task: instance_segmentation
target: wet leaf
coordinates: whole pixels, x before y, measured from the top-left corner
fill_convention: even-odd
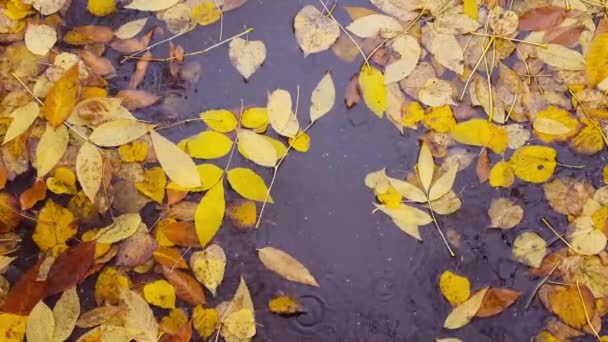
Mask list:
[[[359,73],[355,73],[351,78],[346,88],[345,93],[345,97],[344,101],[348,109],[350,109],[356,105],[360,100],[361,96],[359,86]]]
[[[431,216],[424,211],[404,204],[400,204],[400,206],[395,208],[390,208],[383,206],[376,205],[376,207],[384,213],[391,217],[393,220],[403,224],[419,226],[428,224],[433,221]]]
[[[605,47],[608,42],[608,33],[596,34],[589,47],[585,57],[586,75],[589,86],[593,88],[608,77],[608,72],[606,66],[608,66],[608,51],[606,51]]]
[[[582,216],[575,219],[571,224],[567,235],[567,239],[576,252],[583,255],[594,255],[599,253],[605,249],[607,242],[607,237],[602,231],[596,228],[592,219],[587,216]]]
[[[133,0],[129,5],[125,6],[125,8],[138,10],[143,11],[151,11],[155,12],[167,9],[175,5],[180,0]]]
[[[532,267],[540,267],[546,252],[547,243],[535,232],[523,232],[513,242],[513,246],[512,255],[514,260]]]
[[[421,50],[419,43],[416,39],[409,35],[403,35],[394,39],[391,46],[393,53],[397,53],[399,57],[392,60],[385,68],[384,75],[385,73],[385,83],[390,83],[397,82],[408,76],[415,68],[420,58]]]
[[[270,124],[275,131],[282,136],[293,137],[299,132],[299,124],[295,115],[292,111],[292,104],[291,95],[286,90],[278,89],[269,94],[267,105],[267,111]]]
[[[55,324],[52,310],[41,300],[33,309],[28,318],[25,331],[28,342],[29,341],[52,342],[53,340],[53,335],[55,328]]]
[[[568,111],[559,108],[555,106],[549,106],[544,110],[536,112],[536,117],[533,123],[534,133],[542,140],[546,142],[565,141],[569,138],[574,136],[577,132],[579,124],[578,120],[572,117]]]
[[[231,41],[229,45],[229,58],[232,64],[245,79],[247,80],[256,72],[266,59],[266,48],[263,41],[248,41],[241,38],[238,38]]]
[[[265,131],[265,127],[269,124],[269,121],[266,107],[251,107],[244,110],[241,115],[240,119],[243,127],[256,130],[259,133]]]
[[[546,47],[538,47],[537,50],[538,57],[547,64],[558,69],[567,70],[585,70],[585,59],[581,53],[558,44],[546,44]]]
[[[251,339],[256,334],[255,316],[253,304],[251,300],[250,294],[246,284],[242,277],[241,281],[231,302],[226,304],[223,309],[218,309],[218,316],[222,317],[222,324],[220,332],[223,338],[228,341],[238,341]]]
[[[542,183],[546,181],[552,176],[557,164],[556,160],[557,152],[552,147],[530,145],[522,147],[514,152],[509,161],[509,164],[513,170],[514,174],[519,178],[530,183]]]
[[[228,154],[232,147],[233,142],[227,135],[213,131],[205,131],[192,138],[187,139],[186,150],[191,157],[203,159],[214,159],[222,157]]]
[[[182,269],[187,269],[188,266],[179,250],[175,248],[160,246],[153,253],[154,260],[159,264],[165,266],[169,267],[170,271],[175,268]]]
[[[47,278],[47,295],[53,295],[59,293],[64,292],[84,280],[94,263],[94,259],[96,246],[96,241],[83,242],[69,249],[58,256],[49,271]]]
[[[488,120],[478,119],[471,120],[459,123],[454,127],[450,133],[457,142],[468,145],[487,147],[494,152],[500,154],[504,153],[506,151],[508,144],[508,139],[506,130],[502,127],[488,122]]]
[[[144,181],[135,183],[135,187],[142,193],[158,203],[162,203],[164,199],[165,193],[166,181],[166,177],[164,171],[159,167],[155,167],[144,171]]]
[[[491,167],[490,166],[490,161],[489,159],[487,150],[483,150],[479,156],[478,161],[476,167],[476,171],[478,179],[480,184],[485,182],[489,180]]]
[[[156,156],[163,169],[172,181],[179,185],[187,188],[191,188],[201,186],[201,183],[197,167],[189,156],[170,141],[154,131],[150,131],[150,133]]]
[[[106,147],[113,147],[123,145],[131,142],[141,137],[146,134],[151,130],[152,126],[143,122],[127,119],[118,119],[101,124],[93,131],[89,137],[90,141],[99,146]]]
[[[222,14],[216,4],[211,1],[204,1],[199,3],[192,8],[191,18],[199,25],[204,26],[212,24],[220,20]]]
[[[37,10],[43,15],[49,15],[58,12],[65,4],[67,0],[32,0],[33,7]]]
[[[261,135],[259,135],[251,131],[238,129],[237,133],[239,150],[242,154],[244,152],[245,156],[256,164],[267,167],[274,167],[278,161],[278,157],[277,152],[272,143]]]
[[[126,23],[121,25],[118,29],[113,32],[115,36],[120,39],[128,39],[134,37],[142,31],[150,17],[145,18],[137,19]]]
[[[42,178],[55,167],[64,154],[67,149],[69,140],[69,134],[68,129],[64,126],[60,126],[55,128],[50,125],[47,125],[46,129],[40,140],[36,149],[36,159],[37,177]]]
[[[314,6],[308,5],[302,8],[296,15],[294,19],[294,28],[296,40],[305,55],[316,53],[326,50],[337,40],[340,34],[340,29],[337,23],[333,20],[324,15]]]
[[[107,304],[117,305],[120,300],[120,293],[125,290],[128,290],[131,286],[131,282],[127,275],[124,272],[113,267],[106,267],[100,272],[95,285],[95,299],[98,305]]]
[[[444,322],[443,327],[447,329],[457,329],[467,325],[476,314],[481,307],[483,303],[486,294],[489,288],[483,288],[477,292],[472,295],[469,299],[457,306],[453,309]]]
[[[555,6],[547,6],[543,7],[534,8],[525,12],[519,16],[519,29],[529,31],[541,31],[553,29],[559,26],[560,23],[566,18],[567,12],[563,7]]]
[[[356,19],[346,27],[347,30],[362,38],[373,38],[378,36],[384,38],[393,38],[404,29],[403,28],[400,22],[391,16],[380,14],[371,14]]]
[[[588,124],[582,128],[576,136],[571,140],[570,145],[572,149],[578,153],[585,155],[593,155],[600,152],[604,150],[604,143],[603,136],[601,130],[592,124]]]
[[[200,115],[201,118],[209,128],[221,133],[226,133],[234,131],[236,128],[238,123],[236,117],[231,111],[223,109],[216,109],[203,112]]]
[[[199,335],[204,338],[210,337],[216,329],[219,318],[217,310],[214,308],[205,309],[199,305],[194,308],[192,315],[193,325]]]
[[[272,247],[258,248],[258,255],[263,264],[270,270],[289,280],[311,286],[320,287],[314,277],[305,266],[288,254],[281,250]]]
[[[513,170],[508,162],[503,160],[494,165],[490,171],[489,180],[489,184],[493,187],[502,187],[507,188],[511,186],[514,181],[515,176]]]
[[[169,309],[175,308],[175,302],[176,298],[174,286],[165,280],[158,280],[144,285],[143,290],[144,298],[148,303],[162,308]]]
[[[141,342],[152,342],[157,341],[157,339],[159,328],[151,308],[141,296],[134,292],[129,290],[123,290],[121,293],[121,299],[124,303],[127,309],[127,314],[125,320],[125,328],[134,334],[133,338]]]
[[[174,287],[176,296],[180,299],[191,305],[200,305],[205,303],[205,296],[202,288],[198,282],[190,275],[184,272],[176,270],[166,266],[162,266],[162,270],[164,275],[167,279]]]
[[[201,246],[206,246],[213,238],[219,229],[222,223],[225,211],[225,203],[223,182],[218,182],[203,196],[196,209],[194,218],[196,231]]]
[[[212,244],[202,251],[193,253],[190,259],[190,266],[196,278],[200,282],[215,296],[217,289],[223,280],[226,264],[226,256],[223,249],[218,244]]]
[[[147,231],[147,227],[142,223],[138,231],[134,234],[119,244],[119,249],[116,258],[116,265],[120,265],[128,267],[134,267],[142,265],[149,261],[152,257],[153,253],[157,246],[157,244]]]
[[[38,117],[40,112],[40,108],[37,102],[33,101],[25,105],[17,108],[11,113],[12,120],[4,137],[3,144],[5,144],[27,131],[34,122]]]
[[[42,179],[37,179],[31,187],[24,191],[19,198],[19,202],[22,210],[27,210],[32,208],[40,201],[45,200],[47,193],[47,187],[45,183]],[[20,218],[17,213],[7,213],[2,217],[5,217],[6,223],[9,224],[12,216],[17,215],[16,221],[19,222]],[[10,207],[13,202],[3,203]],[[9,209],[3,207],[5,211]],[[5,199],[9,199],[8,197]]]
[[[596,308],[594,298],[590,290],[585,285],[573,286],[551,286],[548,293],[549,305],[549,309],[565,323],[576,329],[581,329],[588,325],[586,316],[593,317]]]
[[[159,101],[161,97],[148,92],[147,91],[130,89],[124,89],[119,91],[116,95],[116,97],[122,100],[122,105],[126,108],[130,110],[134,110],[148,107],[154,104]]]
[[[370,66],[368,67],[364,65],[359,72],[359,88],[362,94],[364,100],[369,109],[381,119],[387,108],[387,91],[385,85],[385,78],[381,71]]]
[[[159,231],[172,243],[179,246],[188,247],[200,247],[200,244],[194,228],[194,225],[190,222],[175,222],[160,226],[157,226],[157,232]],[[194,214],[194,207],[192,213]]]
[[[97,242],[102,243],[114,243],[125,239],[131,236],[136,232],[140,225],[142,221],[140,214],[125,214],[115,218],[113,223],[107,227],[100,229],[97,235]]]
[[[254,227],[257,221],[257,214],[256,203],[253,201],[241,199],[229,201],[226,213],[230,219],[233,224],[237,227],[241,229],[246,229]]]
[[[52,192],[59,195],[64,194],[76,194],[76,175],[68,168],[63,167],[59,167],[55,169],[52,177],[47,178],[47,188]]]
[[[428,106],[434,107],[438,107],[448,105],[453,105],[452,94],[453,92],[452,87],[449,82],[439,79],[435,78],[431,78],[426,81],[423,86],[418,92],[418,97],[420,101],[424,104]]]
[[[464,55],[461,47],[454,35],[440,33],[435,30],[432,25],[425,25],[422,30],[422,43],[425,47],[441,65],[453,71],[459,75],[463,74],[464,70]]]
[[[76,158],[76,171],[78,179],[84,193],[91,202],[94,202],[98,191],[100,187],[103,176],[103,159],[98,149],[93,145],[87,142],[85,142],[80,149]]]
[[[452,306],[456,306],[466,301],[470,296],[470,283],[468,279],[464,277],[454,273],[450,271],[444,271],[441,275],[439,280],[439,284],[440,290],[443,296],[449,301]]]
[[[79,70],[77,62],[73,67],[69,68],[57,82],[53,86],[45,99],[43,109],[44,116],[53,127],[57,127],[63,123],[68,117],[76,104],[79,84]]]
[[[188,318],[187,314],[184,310],[177,308],[179,309],[174,309],[170,311],[169,315],[163,317],[159,325],[161,330],[166,333],[173,334],[177,333],[180,328],[184,325],[188,323]]]
[[[24,340],[26,329],[26,323],[28,320],[28,316],[19,315],[10,313],[0,313],[0,334],[5,342],[20,342]]]
[[[511,229],[520,223],[523,217],[523,208],[507,198],[500,198],[496,199],[493,199],[488,210],[488,214],[491,220],[490,228]]]
[[[68,240],[76,234],[75,220],[73,214],[67,209],[49,199],[40,211],[35,229],[32,238],[38,247],[43,251],[51,249],[59,245],[65,244]]]
[[[227,179],[233,189],[242,196],[247,199],[262,202],[274,203],[271,196],[268,193],[268,189],[262,177],[261,177],[251,169],[245,168],[233,168],[227,172]]]
[[[310,115],[311,123],[319,119],[328,113],[333,107],[335,103],[335,86],[330,72],[327,72],[317,85],[313,91],[311,96],[311,100]]]
[[[80,302],[76,288],[72,287],[63,293],[56,303],[52,313],[54,318],[55,326],[53,336],[53,342],[62,342],[67,340],[72,334],[79,316],[80,316]]]
[[[268,302],[268,307],[271,312],[276,314],[285,315],[291,315],[296,314],[302,311],[299,304],[297,300],[290,296],[286,295],[281,295],[273,298]]]
[[[505,309],[514,304],[517,299],[521,296],[521,292],[516,291],[504,288],[490,288],[487,292],[481,306],[477,312],[475,317],[490,317],[502,313]]]

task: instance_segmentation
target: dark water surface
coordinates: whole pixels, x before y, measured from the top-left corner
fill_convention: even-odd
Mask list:
[[[199,61],[202,66],[201,78],[196,84],[176,84],[169,75],[167,64],[152,64],[140,89],[176,98],[180,104],[174,113],[178,119],[194,118],[203,110],[218,108],[239,108],[242,98],[246,106],[266,104],[267,91],[284,87],[294,96],[299,84],[301,92],[299,117],[304,125],[308,115],[310,93],[326,71],[331,69],[337,90],[337,104],[330,114],[311,129],[312,146],[308,153],[292,152],[280,170],[273,193],[276,204],[266,207],[263,226],[256,232],[241,233],[226,223],[216,238],[228,255],[227,275],[211,305],[232,297],[241,274],[250,286],[259,325],[255,341],[432,341],[438,337],[459,337],[468,342],[526,341],[540,331],[550,316],[536,299],[529,310],[524,310],[525,298],[539,280],[527,276],[526,267],[510,260],[511,244],[516,235],[527,229],[535,230],[548,241],[554,237],[538,223],[542,214],[563,231],[566,219],[549,209],[540,186],[517,183],[510,189],[498,190],[485,185],[478,186],[473,166],[458,174],[455,190],[461,193],[462,207],[457,213],[439,219],[444,229],[454,229],[462,235],[462,245],[456,258],[450,257],[432,225],[420,229],[425,242],[419,243],[399,230],[386,215],[372,213],[373,194],[362,184],[366,174],[384,167],[390,170],[412,170],[419,149],[417,133],[410,130],[403,136],[386,120],[379,120],[361,103],[349,112],[342,101],[345,86],[359,64],[346,64],[328,51],[304,58],[291,30],[293,17],[306,4],[318,4],[314,1],[250,0],[246,5],[224,16],[224,38],[239,33],[247,26],[255,29],[249,40],[264,40],[268,53],[266,64],[246,83],[229,61],[227,45],[186,61]],[[469,277],[474,289],[488,286],[512,288],[523,292],[524,297],[498,317],[473,320],[468,326],[453,332],[440,328],[451,307],[438,290],[438,277],[445,268]],[[309,267],[321,286],[317,289],[291,283],[266,270],[257,259],[256,247],[272,246],[285,250]],[[524,220],[515,230],[504,232],[488,229],[487,209],[492,198],[513,197],[525,207]],[[104,18],[93,18],[84,12],[85,1],[75,1],[66,19],[68,26],[95,23],[117,27],[128,20],[143,17],[145,13],[126,11]],[[295,295],[308,311],[299,317],[285,318],[270,314],[266,308],[268,300],[279,291]],[[174,40],[188,51],[200,50],[218,41],[219,23],[209,27],[199,28]],[[596,166],[582,171],[598,186],[603,158],[575,157],[566,150],[559,150],[560,161]],[[201,131],[204,125],[192,124],[165,131],[174,141]],[[134,61],[119,66],[119,78],[112,82],[113,91],[124,87],[134,69]],[[158,105],[135,113],[138,117],[160,122],[169,120]],[[91,289],[96,277],[85,282],[81,295],[88,310],[95,305]],[[363,1],[343,1],[335,14],[342,23],[349,22],[342,5],[372,6]],[[153,50],[156,57],[167,57],[168,45],[163,45]],[[154,222],[157,212],[147,209],[146,223]],[[574,175],[574,170],[558,168],[555,175]],[[233,165],[253,167],[252,163],[237,158]],[[271,171],[257,169],[269,181]],[[118,62],[120,56],[108,51]]]

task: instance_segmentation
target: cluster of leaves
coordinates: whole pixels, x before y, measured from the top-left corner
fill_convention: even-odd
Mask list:
[[[601,319],[606,313],[605,304],[608,277],[606,257],[606,221],[608,212],[604,187],[598,189],[583,177],[552,178],[557,167],[582,169],[558,162],[558,150],[552,144],[567,145],[572,152],[582,156],[591,156],[603,152],[608,141],[608,101],[604,93],[608,90],[608,34],[604,4],[593,1],[522,1],[504,2],[419,0],[415,1],[370,0],[373,7],[342,7],[352,21],[346,25],[339,24],[337,11],[320,2],[318,7],[307,5],[295,16],[294,27],[297,41],[306,55],[331,49],[338,58],[351,63],[362,57],[360,70],[354,74],[345,90],[345,104],[350,108],[362,101],[379,118],[386,116],[403,135],[408,128],[419,134],[421,149],[414,173],[403,179],[387,176],[385,168],[368,174],[364,182],[373,192],[379,203],[376,208],[388,215],[401,230],[421,241],[419,227],[434,222],[453,256],[448,239],[457,247],[458,238],[445,237],[434,214],[447,215],[456,211],[463,205],[452,188],[457,172],[466,169],[477,159],[475,168],[479,181],[496,188],[508,188],[519,182],[542,184],[548,202],[555,211],[565,215],[569,223],[566,233],[554,228],[545,218],[539,218],[539,228],[555,234],[555,240],[548,244],[535,230],[521,232],[513,241],[513,259],[528,266],[534,276],[546,276],[529,298],[538,296],[547,309],[557,316],[534,341],[564,341],[591,333],[600,339]],[[519,298],[519,293],[508,289],[483,288],[470,295],[468,279],[445,273],[441,278],[441,291],[455,308],[445,322],[445,328],[460,328],[476,316],[485,318],[487,312],[499,313]],[[520,201],[503,197],[492,199],[488,211],[492,228],[511,230],[521,222],[525,211]],[[549,245],[557,240],[568,246],[546,255]],[[408,203],[418,203],[426,207],[421,211]],[[472,153],[469,146],[480,147],[479,153]],[[442,166],[436,167],[434,159],[443,159]],[[556,282],[545,284],[552,277]]]
[[[226,216],[243,231],[260,226],[265,205],[274,201],[270,193],[279,168],[291,150],[306,152],[310,146],[309,128],[335,106],[335,87],[330,73],[326,73],[311,94],[310,125],[302,128],[297,118],[299,93],[294,110],[290,93],[282,88],[269,93],[266,107],[243,106],[238,111],[215,109],[202,112],[199,117],[163,126],[137,119],[137,111],[156,104],[162,97],[137,88],[144,78],[150,61],[166,61],[172,77],[193,81],[192,70],[183,59],[202,52],[185,53],[182,47],[171,44],[169,59],[154,59],[150,52],[152,38],[164,34],[157,26],[140,37],[150,18],[133,20],[114,30],[105,26],[87,25],[64,30],[60,15],[68,10],[71,1],[51,0],[30,1],[12,0],[3,2],[1,35],[11,43],[4,51],[2,74],[5,90],[0,121],[0,190],[21,175],[26,175],[33,165],[37,176],[17,198],[7,191],[0,191],[0,271],[4,274],[16,257],[7,256],[18,251],[21,238],[31,239],[40,251],[36,262],[12,285],[0,274],[0,340],[5,341],[71,341],[75,327],[90,329],[77,341],[190,341],[194,330],[205,339],[215,333],[228,341],[249,341],[256,333],[255,310],[244,278],[231,300],[212,307],[207,302],[204,288],[214,297],[222,283],[229,260],[223,248],[213,241]],[[221,20],[222,13],[244,5],[244,0],[225,0],[220,7],[215,1],[135,0],[123,8],[155,13],[176,36]],[[289,254],[272,246],[258,249],[259,261],[269,270],[291,281],[318,288],[319,284],[307,268]],[[229,60],[246,80],[264,63],[266,52],[263,42],[240,39],[249,29],[218,44],[229,43]],[[116,72],[111,60],[103,56],[107,47],[127,55],[125,61],[138,60],[128,87],[110,97],[107,80]],[[194,120],[204,123],[207,129],[175,144],[159,132]],[[279,292],[269,303],[269,311],[286,316],[303,311],[296,298]],[[77,286],[89,277],[96,277],[94,295],[98,307],[82,313]],[[118,11],[114,0],[88,0],[88,11],[98,17]],[[231,163],[237,149],[245,163],[274,170],[270,186],[252,167],[233,167]],[[140,214],[145,206],[155,204],[161,216],[148,227]],[[22,225],[24,219],[36,222],[32,236],[24,236]],[[197,164],[193,160],[211,160],[229,156],[224,168],[209,162]],[[225,186],[226,182],[240,197],[227,202]],[[47,297],[61,294],[52,310],[47,304]],[[256,203],[263,203],[259,214]]]

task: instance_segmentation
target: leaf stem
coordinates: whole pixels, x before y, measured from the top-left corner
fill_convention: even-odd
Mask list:
[[[567,247],[571,249],[574,253],[579,254],[577,250],[566,240],[562,237],[562,234],[559,234],[555,229],[548,221],[545,217],[541,217],[541,221],[564,243]]]
[[[139,51],[135,52],[130,55],[126,56],[121,60],[121,64],[125,62],[130,59],[141,59],[141,57],[137,57],[135,56],[141,53],[146,52],[157,46],[170,41],[189,32],[190,31],[184,31],[179,33],[178,33],[170,37],[155,43]]]
[[[557,269],[561,262],[562,261],[558,261],[554,266],[550,272],[536,285],[531,294],[528,298],[525,305],[525,309],[529,309],[528,308],[536,295],[536,294],[542,285],[547,282],[547,281]]]
[[[595,328],[592,324],[588,312],[586,308],[578,280],[577,279],[576,284],[577,289],[579,296],[579,298],[581,302],[585,316],[587,322],[591,330],[597,339],[600,340],[600,336]]]
[[[452,249],[451,248],[448,241],[440,227],[433,210],[432,207],[430,199],[427,194],[427,201],[429,208],[430,213],[433,220],[434,224],[438,231],[443,241],[449,252],[452,257],[456,257],[456,255]]]

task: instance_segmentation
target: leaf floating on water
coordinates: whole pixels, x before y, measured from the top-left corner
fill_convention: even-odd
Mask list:
[[[454,308],[448,316],[444,322],[443,327],[447,329],[457,329],[462,327],[468,324],[476,314],[482,305],[485,296],[489,288],[485,287],[474,294],[467,300]]]
[[[200,116],[201,118],[209,128],[221,133],[226,133],[231,132],[235,130],[238,124],[237,120],[234,114],[230,111],[223,109],[216,109],[214,110],[209,110],[201,113]]]
[[[464,54],[460,45],[454,35],[441,33],[437,32],[434,28],[432,24],[427,24],[422,29],[422,43],[429,52],[431,53],[438,63],[460,75],[464,74]]]
[[[311,286],[319,287],[318,283],[308,269],[298,261],[288,254],[278,249],[272,247],[258,248],[258,255],[263,264],[270,270],[289,280]]]
[[[226,264],[226,256],[223,249],[218,244],[213,244],[201,251],[193,253],[190,259],[190,266],[196,278],[200,282],[215,296],[217,289],[224,279],[224,275]]]
[[[512,255],[514,260],[532,267],[540,267],[546,252],[547,243],[537,234],[533,232],[524,232],[517,237],[513,242],[513,246]]]
[[[34,122],[38,117],[40,112],[40,108],[37,102],[33,101],[25,105],[17,108],[11,113],[12,120],[7,130],[2,144],[6,144],[20,135],[27,131]]]
[[[191,16],[194,21],[199,25],[204,26],[212,24],[216,22],[221,18],[222,14],[215,2],[209,1],[204,1],[197,4],[192,8]]]
[[[302,310],[297,300],[290,296],[286,295],[281,295],[273,298],[268,302],[268,307],[271,312],[276,314],[285,315],[291,315],[296,314],[303,311]]]
[[[115,36],[120,39],[129,39],[134,37],[138,35],[142,31],[150,17],[145,18],[137,19],[126,23],[122,25],[116,30],[114,32]]]
[[[33,7],[37,10],[43,15],[49,15],[53,14],[57,12],[62,8],[63,8],[67,0],[33,0],[32,3]]]
[[[158,332],[159,330],[157,322],[150,307],[142,297],[133,291],[127,290],[123,290],[120,296],[127,309],[127,314],[124,321],[126,330],[127,329],[134,334],[133,338],[142,342],[152,342],[157,341]]]
[[[224,217],[225,210],[224,183],[220,181],[209,190],[202,198],[196,209],[194,218],[197,236],[202,247],[206,246],[213,238],[215,236],[221,225]]]
[[[202,288],[198,282],[189,274],[181,271],[179,271],[163,265],[162,268],[163,274],[173,286],[175,290],[175,295],[180,299],[191,305],[200,305],[205,303],[205,296]]]
[[[387,84],[397,82],[410,75],[415,68],[420,58],[421,50],[419,43],[416,39],[409,35],[403,35],[394,39],[391,45],[392,50],[400,56],[385,67],[385,83]]]
[[[266,59],[266,48],[263,41],[248,41],[241,38],[236,38],[229,43],[229,58],[232,64],[247,81],[255,72],[256,72]]]
[[[400,22],[391,16],[380,14],[372,14],[370,15],[364,16],[357,19],[347,26],[346,29],[356,35],[362,38],[372,38],[376,37],[387,38],[394,38],[404,29]]]
[[[470,281],[466,278],[450,271],[444,271],[441,275],[439,280],[439,284],[440,290],[442,294],[453,306],[457,306],[467,300],[470,296]]]
[[[171,180],[177,184],[186,188],[193,188],[201,185],[199,174],[196,166],[190,157],[173,143],[164,137],[154,131],[149,131],[156,156],[161,166]]]
[[[32,54],[43,56],[48,54],[53,47],[57,41],[57,34],[56,29],[52,27],[45,24],[39,25],[29,24],[25,32],[24,41],[27,48]]]
[[[214,159],[222,157],[226,155],[230,152],[233,142],[227,135],[213,131],[205,131],[192,138],[188,138],[186,141],[186,149],[189,155],[194,158],[207,159]]]
[[[359,72],[359,87],[365,102],[369,109],[381,119],[387,108],[387,93],[384,76],[381,71],[371,66],[364,65]]]
[[[227,210],[227,214],[231,221],[237,228],[242,229],[246,229],[253,228],[257,221],[257,210],[255,201],[240,199],[238,200],[234,200],[229,203]]]
[[[489,317],[494,316],[503,312],[507,308],[514,304],[517,299],[521,296],[521,292],[516,291],[504,288],[490,288],[486,294],[482,304],[480,308],[476,314],[476,317]]]
[[[299,132],[299,124],[295,115],[292,111],[292,104],[291,95],[286,90],[278,89],[268,95],[267,111],[270,123],[273,129],[280,135],[288,137],[293,137]]]
[[[119,119],[104,123],[95,128],[89,137],[90,141],[99,146],[106,147],[114,147],[126,144],[138,139],[145,135],[152,129],[151,125],[139,121],[126,119]]]
[[[247,199],[262,202],[274,203],[271,196],[268,193],[268,189],[262,177],[261,177],[251,169],[245,168],[233,168],[227,172],[227,179],[233,189],[242,196]]]
[[[167,9],[173,6],[179,2],[179,0],[134,0],[128,5],[124,8],[130,9],[134,9],[142,11],[151,11],[155,12]]]
[[[242,276],[239,286],[231,302],[227,303],[223,306],[218,306],[218,315],[223,318],[220,332],[226,341],[235,341],[249,340],[256,334],[255,313],[249,290]]]
[[[588,326],[588,317],[593,317],[596,310],[595,300],[590,290],[585,286],[580,284],[569,286],[555,286],[545,285],[548,289],[547,293],[549,307],[548,308],[565,323],[576,329],[581,329]]]
[[[66,241],[76,234],[75,219],[72,213],[67,209],[49,199],[39,213],[38,219],[32,239],[41,250],[45,251],[66,243]]]
[[[337,22],[324,15],[314,6],[308,5],[302,8],[295,16],[293,25],[296,39],[305,56],[327,50],[338,38],[340,34],[340,29]]]
[[[47,125],[46,129],[39,142],[36,151],[36,159],[37,177],[42,178],[55,167],[62,157],[67,149],[69,141],[69,133],[67,128],[63,126],[54,127],[50,125]]]
[[[335,103],[336,92],[334,83],[330,72],[327,72],[317,85],[313,91],[311,97],[310,118],[312,123],[324,116],[332,109]]]
[[[115,218],[113,223],[107,227],[100,229],[97,235],[97,243],[107,243],[111,244],[125,239],[131,236],[136,232],[140,225],[142,221],[140,214],[125,214]]]
[[[558,44],[546,44],[546,47],[537,47],[536,51],[540,59],[547,64],[558,69],[576,71],[581,70],[585,70],[585,59],[581,53]]]
[[[272,143],[263,136],[248,130],[239,129],[237,132],[239,151],[248,159],[259,165],[267,167],[274,167],[277,163],[279,158],[276,150]]]
[[[507,198],[499,198],[497,199],[493,199],[488,210],[488,214],[490,217],[491,221],[490,228],[511,229],[520,223],[523,217],[523,208]]]
[[[550,147],[542,146],[533,146],[525,146],[515,150],[509,161],[509,164],[513,170],[514,174],[519,178],[530,183],[542,183],[546,181],[552,176],[557,164],[556,158],[557,154],[556,150]]]
[[[589,85],[592,88],[598,85],[608,77],[608,52],[605,47],[608,45],[608,33],[602,33],[600,34],[596,34],[587,51],[585,58],[586,74]]]
[[[69,116],[77,101],[78,90],[80,82],[79,77],[79,71],[78,62],[64,73],[61,77],[53,86],[44,101],[43,112],[46,119],[53,127],[57,127],[63,123]]]

